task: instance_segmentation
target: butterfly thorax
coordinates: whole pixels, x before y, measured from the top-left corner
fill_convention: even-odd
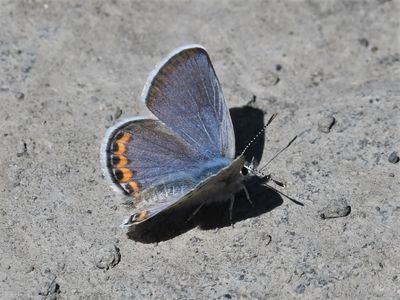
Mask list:
[[[245,177],[241,173],[244,163],[244,156],[240,156],[232,161],[225,167],[221,169],[215,174],[209,177],[203,181],[197,186],[193,192],[198,197],[201,199],[206,199],[206,202],[225,201],[231,196],[240,191],[243,187],[243,181]]]
[[[204,163],[199,165],[198,170],[195,171],[193,176],[193,180],[195,184],[196,185],[205,179],[217,173],[221,170],[226,167],[231,163],[231,159],[221,157],[217,157],[217,158],[210,159],[210,160]]]

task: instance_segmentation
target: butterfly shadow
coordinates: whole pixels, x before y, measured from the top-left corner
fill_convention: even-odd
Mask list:
[[[135,225],[127,234],[129,238],[142,243],[152,243],[171,239],[198,226],[203,230],[207,230],[231,226],[229,207],[229,199],[225,202],[219,203],[213,203],[203,206],[194,216],[193,213],[197,208],[190,205],[182,206],[178,209],[174,209],[162,211],[156,216],[143,223]],[[249,192],[252,204],[248,200],[244,192],[241,192],[235,195],[235,199],[232,216],[233,223],[258,216],[270,211],[279,206],[283,203],[281,196],[274,191],[262,184],[266,182],[265,178],[253,176],[246,180],[245,185]],[[231,116],[235,132],[236,144],[236,154],[239,155],[247,145],[250,140],[264,127],[264,114],[262,110],[246,105],[246,106],[230,109]],[[246,159],[250,162],[253,158],[257,162],[261,161],[265,141],[263,133],[251,145],[246,152]]]

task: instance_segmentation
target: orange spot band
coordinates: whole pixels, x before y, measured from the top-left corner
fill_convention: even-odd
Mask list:
[[[123,133],[122,137],[120,137],[117,141],[117,142],[121,142],[125,143],[129,141],[131,137],[131,134],[124,132],[126,133]]]
[[[119,159],[118,164],[114,167],[119,168],[121,168],[125,166],[128,162],[128,160],[125,156],[121,155],[119,155],[118,158]]]
[[[117,146],[118,150],[113,153],[116,155],[121,155],[126,152],[126,148],[125,144],[130,140],[131,136],[131,134],[127,133],[123,133],[121,137],[117,139],[115,143],[117,144]]]
[[[147,214],[147,211],[142,211],[138,213],[137,213],[135,217],[135,221],[142,221],[146,218]]]
[[[122,172],[122,176],[119,180],[120,182],[124,182],[125,183],[130,181],[133,175],[132,171],[126,168],[119,168],[121,169],[117,169],[121,172]]]
[[[116,143],[118,147],[118,149],[115,153],[114,151],[114,154],[119,156],[123,154],[125,152],[126,148],[124,142],[122,142],[118,140]]]
[[[140,191],[140,189],[138,183],[135,181],[131,181],[128,183],[131,189],[133,190],[134,194],[135,195],[139,193]]]

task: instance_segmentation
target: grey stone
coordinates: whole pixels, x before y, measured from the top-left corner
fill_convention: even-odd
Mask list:
[[[397,152],[393,151],[395,152],[392,152],[389,156],[388,161],[391,163],[395,164],[399,162],[400,161],[400,157],[398,156]]]
[[[326,116],[319,119],[318,124],[318,130],[321,132],[325,133],[329,133],[331,129],[335,123],[335,121],[336,121],[334,117],[330,115],[331,116]]]
[[[109,245],[99,250],[96,254],[96,266],[100,269],[105,269],[107,270],[114,267],[120,262],[121,258],[121,256],[119,248],[115,245]]]

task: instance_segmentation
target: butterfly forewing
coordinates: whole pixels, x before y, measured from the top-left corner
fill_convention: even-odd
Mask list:
[[[222,157],[233,159],[235,152],[234,133],[229,111],[226,105],[220,85],[208,55],[206,51],[199,46],[195,46],[178,50],[169,56],[164,64],[159,67],[148,80],[143,95],[149,110],[176,134],[189,144],[196,152],[205,155],[209,158]]]

